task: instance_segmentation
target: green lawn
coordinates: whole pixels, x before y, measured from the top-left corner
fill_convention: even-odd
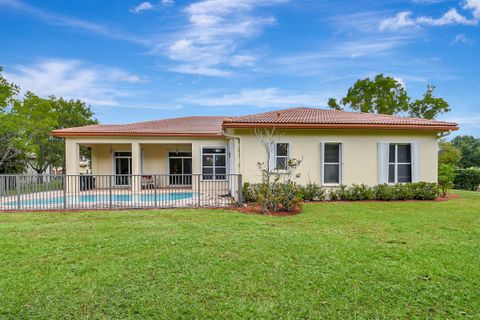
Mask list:
[[[274,217],[241,214],[233,211],[209,210],[128,211],[109,212],[0,214],[0,318],[167,318],[266,318],[275,319],[328,318],[332,319],[351,318],[480,318],[480,193],[459,192],[461,198],[447,202],[399,203],[326,203],[306,205],[302,214],[291,217]]]

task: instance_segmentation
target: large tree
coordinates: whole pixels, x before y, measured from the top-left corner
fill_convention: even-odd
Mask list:
[[[23,170],[25,166],[24,149],[25,144],[22,136],[18,129],[18,119],[11,111],[11,107],[15,102],[14,97],[19,93],[19,87],[14,84],[9,82],[3,77],[1,73],[3,69],[0,66],[0,173],[10,173],[19,172]]]
[[[403,84],[392,77],[379,74],[373,79],[368,78],[357,80],[353,86],[348,89],[346,96],[341,99],[340,102],[333,98],[328,99],[328,106],[333,109],[338,110],[342,110],[346,107],[356,111],[370,113],[408,115],[414,117],[433,119],[439,114],[450,111],[449,104],[441,98],[437,98],[433,94],[435,87],[429,85],[423,97],[412,102]]]
[[[453,139],[452,142],[453,145],[460,150],[462,156],[459,162],[459,166],[464,168],[475,167],[480,167],[480,139],[469,135],[465,135],[461,136],[458,136]]]
[[[27,163],[38,173],[43,173],[49,166],[60,167],[65,165],[65,148],[63,139],[51,137],[51,130],[99,123],[93,117],[94,115],[89,106],[79,100],[67,100],[52,96],[48,98],[42,98],[29,91],[21,98],[16,97],[21,92],[18,86],[7,81],[1,74],[2,70],[0,66],[0,173],[22,172]]]
[[[50,135],[51,130],[57,127],[58,120],[58,116],[53,107],[52,102],[48,99],[41,98],[31,92],[27,92],[22,100],[15,103],[13,107],[12,112],[18,117],[20,125],[18,129],[20,130],[25,139],[28,152],[27,158],[30,165],[37,173],[44,173],[49,166],[58,162],[58,158],[62,156],[57,151],[55,140]]]
[[[60,129],[87,125],[98,124],[98,120],[94,118],[94,114],[90,107],[80,100],[76,99],[66,100],[62,98],[56,98],[51,95],[50,99],[53,103],[54,109],[57,115],[57,125],[55,129]],[[64,139],[52,137],[52,138],[56,143],[57,151],[61,156],[58,161],[51,164],[58,167],[59,166],[65,168],[65,146]],[[86,157],[90,157],[88,149],[81,147],[80,150],[82,156]]]
[[[427,89],[422,98],[414,101],[409,107],[409,115],[413,117],[423,118],[428,119],[433,119],[437,117],[437,115],[444,113],[449,112],[451,109],[447,101],[441,98],[435,97],[434,94],[435,86],[429,85],[428,84]]]
[[[13,111],[21,121],[22,134],[24,136],[30,153],[28,159],[30,166],[38,173],[44,173],[46,169],[50,166],[58,167],[63,166],[65,161],[64,156],[65,152],[63,139],[58,138],[51,136],[51,130],[98,123],[93,117],[93,113],[86,104],[78,100],[66,100],[62,98],[57,99],[53,95],[48,99],[41,98],[31,92],[27,92],[23,100],[14,104]]]

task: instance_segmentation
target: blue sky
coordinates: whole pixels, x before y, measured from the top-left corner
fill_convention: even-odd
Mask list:
[[[2,44],[0,59],[6,77],[23,88],[44,96],[53,95],[86,100],[102,123],[121,123],[188,115],[236,115],[297,106],[325,106],[329,97],[341,97],[357,79],[383,73],[401,80],[413,97],[420,97],[429,83],[437,86],[436,94],[450,102],[453,111],[440,118],[460,122],[463,134],[480,135],[480,0],[443,1],[439,0],[382,1],[220,0],[186,1],[175,0],[135,1],[66,1],[0,0],[0,40]]]

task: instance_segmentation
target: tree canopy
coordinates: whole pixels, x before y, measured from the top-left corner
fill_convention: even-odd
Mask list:
[[[20,172],[24,169],[27,163],[38,173],[43,173],[50,166],[58,167],[64,165],[64,144],[63,139],[50,136],[52,130],[98,123],[93,117],[94,115],[89,106],[79,100],[68,100],[51,96],[47,98],[42,98],[31,92],[27,92],[19,98],[20,88],[14,84],[9,82],[2,76],[0,67],[0,123],[3,123],[0,127],[0,171],[5,173]]]
[[[439,152],[439,163],[454,166],[458,165],[462,157],[462,155],[461,151],[450,142],[446,141],[440,141],[439,144],[440,149]]]
[[[428,85],[423,97],[412,102],[410,96],[402,83],[392,77],[379,74],[373,80],[368,78],[357,80],[353,86],[348,89],[346,96],[342,98],[339,103],[335,98],[330,98],[327,103],[330,108],[337,110],[342,110],[346,107],[356,111],[371,113],[405,115],[429,119],[434,119],[440,114],[450,111],[450,106],[445,100],[434,96],[435,86]]]
[[[465,135],[461,136],[458,136],[452,139],[452,145],[459,149],[462,155],[459,161],[458,165],[463,168],[480,167],[480,139],[469,135]]]

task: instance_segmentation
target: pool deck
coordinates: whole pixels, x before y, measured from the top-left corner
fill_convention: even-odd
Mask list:
[[[0,211],[38,211],[61,210],[120,209],[153,208],[172,208],[181,207],[185,208],[194,207],[223,207],[232,205],[235,202],[233,198],[225,195],[225,191],[220,190],[216,192],[200,193],[192,192],[192,188],[166,188],[162,189],[153,189],[143,190],[137,193],[132,193],[131,189],[113,189],[111,192],[107,189],[96,189],[67,194],[65,200],[63,190],[30,193],[8,196],[0,198]]]

